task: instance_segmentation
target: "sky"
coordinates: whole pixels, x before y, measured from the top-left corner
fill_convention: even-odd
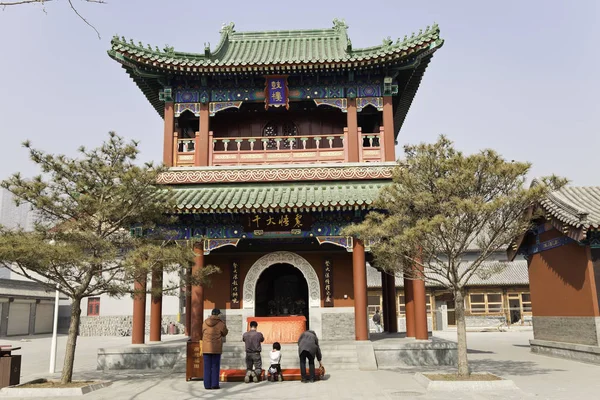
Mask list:
[[[211,2],[188,0],[110,0],[102,5],[74,1],[80,13],[99,30],[101,38],[72,12],[66,0],[58,0],[44,5],[21,5],[0,9],[0,138],[0,180],[17,171],[29,177],[38,172],[20,143],[30,139],[35,147],[50,152],[75,156],[78,146],[97,147],[114,131],[124,137],[141,141],[141,161],[162,160],[163,128],[162,120],[123,69],[106,54],[114,34],[162,48],[168,44],[178,51],[203,52],[205,41],[215,48],[220,38],[219,31],[223,23],[234,22],[236,31],[330,28],[334,18],[345,18],[354,48],[378,45],[389,35],[394,40],[438,22],[445,44],[436,53],[426,72],[398,138],[397,156],[401,154],[401,145],[435,141],[440,134],[447,135],[465,154],[492,147],[507,159],[534,163],[529,178],[555,174],[568,178],[575,185],[600,185],[599,79],[600,57],[595,49],[600,33],[600,3],[594,0],[414,1],[290,1],[236,0]]]

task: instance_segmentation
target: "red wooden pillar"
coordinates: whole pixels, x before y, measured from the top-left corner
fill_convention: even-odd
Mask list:
[[[191,291],[191,318],[190,339],[194,342],[202,339],[202,326],[204,314],[204,308],[203,287],[198,284],[193,284]],[[204,255],[202,241],[194,247],[195,259],[194,267],[192,269],[192,275],[195,275],[200,272],[204,265]]]
[[[398,333],[397,314],[397,299],[395,283],[395,275],[384,273],[386,277],[387,295],[387,302],[385,306],[387,310],[386,313],[388,317],[389,322],[387,323],[389,324],[386,330],[390,333]]]
[[[384,329],[386,332],[389,326],[389,322],[387,310],[388,297],[387,286],[387,274],[382,270],[381,275],[382,300],[381,302],[380,313],[383,324]]]
[[[212,146],[212,140],[209,142],[210,119],[209,114],[209,107],[208,103],[200,103],[199,120],[199,133],[197,141],[198,146],[195,150],[196,155],[195,159],[196,161],[195,165],[200,166],[209,166],[209,146]]]
[[[416,278],[412,281],[413,285],[413,291],[415,330],[415,338],[421,340],[427,340],[428,338],[427,320],[425,283],[422,277],[423,271],[423,267],[419,265],[415,266],[418,272]]]
[[[384,136],[385,147],[384,149],[385,157],[385,161],[396,161],[395,156],[394,122],[392,99],[392,96],[383,96],[383,114]]]
[[[174,166],[173,153],[174,155],[174,108],[172,102],[165,102],[164,117],[164,140],[163,159],[163,163],[169,167]]]
[[[404,280],[404,289],[405,309],[406,331],[406,337],[415,337],[415,319],[414,312],[413,289],[413,285],[412,280],[405,277]]]
[[[190,283],[191,273],[191,268],[186,268],[186,275],[187,281],[185,290],[186,296],[185,301],[186,299],[185,312],[185,335],[191,336],[190,330],[191,324],[191,313],[192,299],[191,295],[192,287]]]
[[[353,248],[353,255],[352,259],[353,263],[353,279],[354,297],[355,319],[355,336],[356,340],[368,340],[367,307],[367,292],[366,273],[365,250],[362,240],[354,239]]]
[[[359,153],[360,149],[358,147],[359,140],[358,135],[358,126],[357,115],[356,98],[347,98],[347,130],[348,128],[347,143],[344,144],[348,150],[348,162],[359,162]]]
[[[152,271],[152,289],[151,298],[150,321],[150,333],[149,342],[156,342],[161,341],[162,319],[162,311],[163,269]]]
[[[132,336],[132,344],[145,344],[145,325],[146,303],[146,292],[147,276],[144,275],[137,278],[134,283],[133,306]]]

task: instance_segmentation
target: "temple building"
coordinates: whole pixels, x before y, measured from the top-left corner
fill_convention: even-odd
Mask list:
[[[600,364],[600,187],[565,187],[552,193],[528,211],[536,227],[517,239],[508,251],[510,259],[524,255],[528,262],[533,318],[534,339],[530,341],[532,352]]]
[[[218,265],[222,272],[211,277],[211,286],[186,288],[191,293],[185,306],[186,324],[192,343],[200,340],[202,321],[214,307],[221,310],[229,328],[228,340],[239,340],[251,319],[258,319],[267,339],[292,343],[306,327],[315,331],[321,340],[368,340],[366,261],[369,257],[367,242],[340,234],[345,225],[363,220],[381,188],[390,182],[396,159],[395,148],[403,123],[432,56],[443,44],[437,25],[397,40],[386,39],[371,48],[353,48],[344,21],[334,20],[332,29],[249,32],[237,32],[232,24],[222,27],[220,43],[213,49],[206,45],[202,53],[184,53],[167,46],[162,50],[114,36],[109,54],[124,69],[164,120],[164,163],[171,168],[158,182],[172,187],[177,205],[179,239],[197,239],[195,271],[207,265]],[[414,281],[407,312],[409,336],[427,339],[425,289],[423,281]],[[132,335],[134,343],[144,343],[145,298],[135,298]],[[150,301],[150,341],[160,340],[162,296],[154,296]],[[394,280],[384,279],[387,303],[396,304]],[[162,275],[154,273],[150,283],[138,281],[137,288],[161,286]],[[396,307],[385,307],[391,315],[396,315]]]

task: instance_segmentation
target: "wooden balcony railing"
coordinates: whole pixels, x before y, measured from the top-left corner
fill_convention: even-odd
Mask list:
[[[212,160],[212,165],[230,165],[295,163],[316,162],[344,162],[347,158],[346,133],[311,136],[285,137],[281,136],[255,137],[228,137],[216,138],[209,135],[209,145],[211,142],[213,147],[209,147],[209,160]]]
[[[385,161],[384,154],[384,148],[383,144],[384,138],[384,129],[382,126],[379,133],[362,133],[359,127],[359,140],[361,140],[361,145],[359,148],[359,162],[367,161],[374,162],[381,161]]]
[[[195,138],[180,139],[175,137],[174,150],[175,166],[190,166],[199,165],[199,152],[208,151],[208,164],[216,166],[271,164],[318,163],[337,163],[348,162],[349,140],[348,130],[344,127],[344,132],[318,135],[250,137],[214,137],[213,132],[209,132],[207,150],[200,149],[199,132]],[[373,162],[384,161],[384,132],[382,127],[379,132],[371,133],[362,133],[359,127],[357,141],[359,162]]]

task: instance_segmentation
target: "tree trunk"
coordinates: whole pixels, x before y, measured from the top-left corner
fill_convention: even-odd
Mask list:
[[[458,365],[458,376],[468,376],[470,373],[468,364],[467,349],[466,326],[464,302],[463,292],[460,290],[454,290],[455,306],[455,313],[457,329]]]
[[[75,353],[81,314],[81,299],[72,299],[71,312],[71,317],[67,343],[66,347],[64,363],[62,371],[61,380],[62,384],[70,383],[72,380]]]

